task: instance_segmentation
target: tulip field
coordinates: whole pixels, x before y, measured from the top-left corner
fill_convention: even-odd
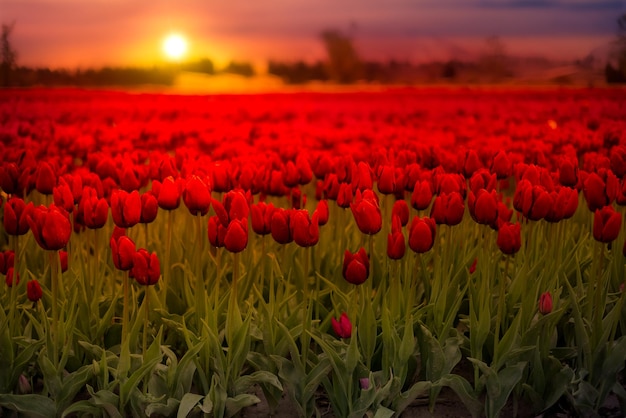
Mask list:
[[[416,404],[426,405],[435,418],[442,398],[455,400],[463,417],[519,416],[574,417],[626,416],[626,221],[626,91],[618,89],[519,89],[456,88],[392,89],[387,91],[232,95],[183,95],[61,89],[2,90],[0,98],[0,417],[245,417],[261,401],[273,416],[288,406],[295,417],[405,417]]]

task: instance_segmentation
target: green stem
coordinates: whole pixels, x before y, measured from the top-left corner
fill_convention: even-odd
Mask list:
[[[602,321],[605,309],[605,304],[602,297],[604,292],[604,284],[602,280],[603,272],[604,244],[597,242],[597,254],[596,258],[597,262],[597,266],[595,278],[595,289],[592,313],[594,316],[594,321],[592,322],[594,325],[593,334],[595,334],[594,342],[595,342],[594,346],[600,343],[600,339],[603,333]]]
[[[51,251],[49,254],[51,277],[52,307],[52,361],[56,368],[58,365],[58,325],[59,319],[58,304],[59,300],[58,293],[58,282],[59,260],[59,255],[57,251]]]
[[[143,325],[142,344],[142,353],[144,357],[144,363],[145,361],[145,357],[147,350],[147,339],[149,319],[149,287],[145,285],[145,290],[143,303],[144,311]],[[147,385],[143,388],[147,390]]]
[[[130,292],[129,286],[129,282],[128,271],[124,271],[122,274],[123,290],[123,301],[122,324],[122,329],[121,344],[123,348],[128,338],[129,316]]]
[[[497,355],[496,355],[499,342],[500,330],[502,319],[505,313],[504,311],[506,304],[505,296],[506,288],[506,284],[510,259],[510,256],[506,256],[504,271],[500,279],[500,289],[498,301],[498,308],[494,332],[494,364],[498,361]]]

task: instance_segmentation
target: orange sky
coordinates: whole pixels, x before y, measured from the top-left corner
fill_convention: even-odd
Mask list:
[[[231,59],[248,60],[260,65],[269,59],[284,60],[304,59],[310,61],[325,57],[318,33],[330,27],[351,34],[361,55],[370,59],[408,59],[414,61],[448,58],[451,54],[470,55],[479,52],[488,36],[499,35],[511,54],[548,55],[558,59],[578,59],[611,41],[617,31],[616,19],[626,11],[626,3],[620,0],[282,0],[231,0],[227,1],[167,0],[0,0],[0,14],[3,23],[15,21],[13,42],[19,53],[18,63],[24,65],[59,67],[91,67],[105,65],[152,65],[165,61],[161,49],[162,38],[171,30],[186,34],[189,44],[189,59],[212,58],[219,66]]]

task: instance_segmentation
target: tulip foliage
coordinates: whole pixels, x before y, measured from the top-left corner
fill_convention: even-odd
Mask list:
[[[336,417],[389,416],[403,412],[417,398],[425,399],[435,412],[442,388],[452,389],[472,416],[496,417],[515,403],[531,415],[566,410],[578,416],[597,416],[608,398],[618,399],[626,415],[626,393],[623,383],[626,354],[626,226],[626,96],[616,90],[515,90],[489,91],[424,89],[380,92],[206,97],[63,90],[0,91],[0,276],[0,408],[31,416],[233,416],[260,401],[258,387],[273,413],[287,397],[299,417],[320,416],[326,407],[318,394],[323,391]]]

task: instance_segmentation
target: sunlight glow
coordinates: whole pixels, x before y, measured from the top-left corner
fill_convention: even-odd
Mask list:
[[[185,54],[187,50],[187,41],[182,35],[178,34],[170,34],[164,39],[163,44],[163,51],[168,59],[176,61],[181,59]]]

